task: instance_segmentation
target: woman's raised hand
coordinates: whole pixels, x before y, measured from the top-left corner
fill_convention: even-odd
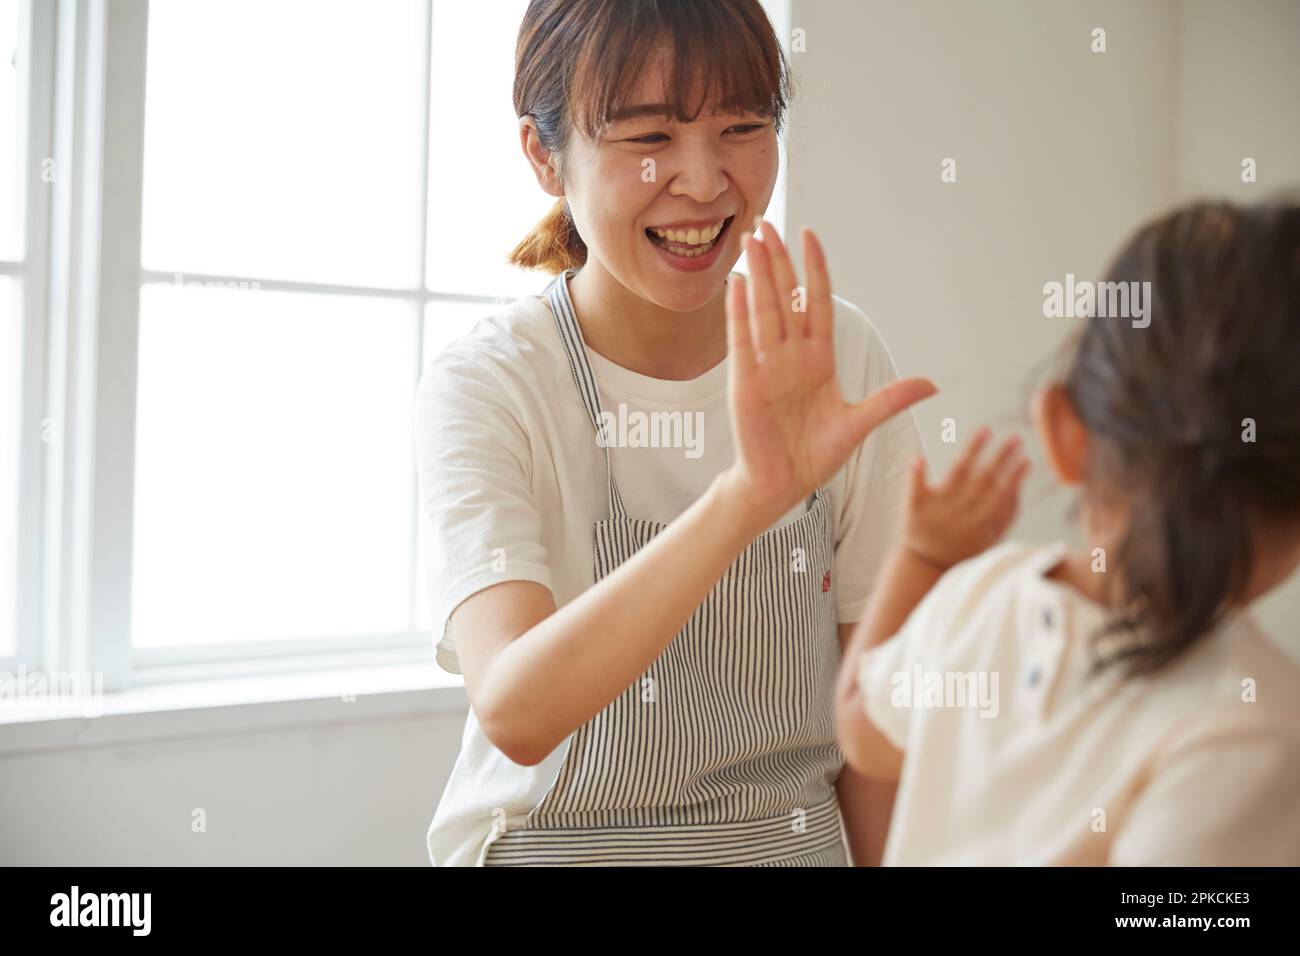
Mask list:
[[[927,378],[896,380],[855,404],[844,401],[835,370],[832,294],[823,251],[811,229],[801,230],[808,286],[799,287],[787,250],[771,225],[763,221],[760,236],[747,234],[741,241],[752,273],[749,281],[733,275],[727,289],[728,343],[730,357],[729,398],[736,457],[731,470],[732,485],[765,528],[834,475],[870,432],[891,417],[938,390]]]

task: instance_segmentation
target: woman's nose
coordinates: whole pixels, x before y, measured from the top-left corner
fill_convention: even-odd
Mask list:
[[[669,194],[687,197],[701,204],[709,203],[726,190],[730,181],[721,156],[707,147],[685,148],[669,185]]]

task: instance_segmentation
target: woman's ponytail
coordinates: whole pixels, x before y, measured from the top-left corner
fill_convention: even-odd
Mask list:
[[[587,247],[579,235],[573,220],[565,197],[560,197],[548,213],[513,250],[508,259],[511,264],[526,269],[537,269],[557,274],[572,268],[580,268],[586,261]]]

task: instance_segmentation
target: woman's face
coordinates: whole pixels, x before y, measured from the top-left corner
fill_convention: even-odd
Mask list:
[[[696,310],[717,296],[740,254],[739,238],[768,207],[778,171],[778,142],[773,119],[756,113],[711,115],[708,107],[691,123],[682,123],[663,114],[663,66],[646,73],[624,111],[592,140],[575,130],[564,158],[564,189],[579,232],[588,247],[588,266],[599,265],[638,297],[675,312]]]

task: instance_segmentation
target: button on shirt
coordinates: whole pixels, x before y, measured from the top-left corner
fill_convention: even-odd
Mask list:
[[[1258,630],[1248,612],[1236,611],[1159,675],[1125,680],[1117,667],[1090,674],[1096,636],[1109,621],[1107,612],[1071,587],[1045,576],[1066,554],[1066,547],[1006,544],[952,569],[927,595],[898,634],[862,656],[858,674],[867,715],[905,756],[884,862],[888,865],[1138,864],[1143,865],[1300,865],[1300,668]],[[911,693],[918,680],[928,682],[929,695]]]

